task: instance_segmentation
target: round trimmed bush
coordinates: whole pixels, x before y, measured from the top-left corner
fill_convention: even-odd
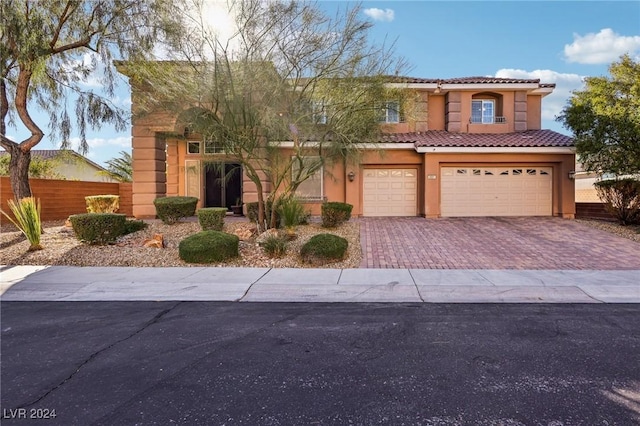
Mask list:
[[[322,227],[336,227],[350,219],[353,205],[347,203],[337,202],[326,202],[322,204],[321,209]]]
[[[223,207],[212,207],[208,208],[202,208],[197,211],[198,220],[202,230],[209,230],[222,231],[224,224],[224,219],[227,212],[227,208]]]
[[[73,215],[69,217],[72,227],[77,238],[82,241],[92,244],[106,244],[112,242],[125,233],[126,225],[126,215],[122,214],[108,213],[88,213]]]
[[[182,218],[193,216],[195,213],[198,198],[194,197],[176,196],[172,196],[168,197],[162,197],[154,199],[154,204],[157,216],[166,224],[174,224]]]
[[[348,241],[344,238],[331,234],[325,234],[317,234],[311,238],[302,246],[300,254],[304,262],[316,265],[320,265],[334,261],[341,260],[345,257],[348,245]]]
[[[179,244],[179,255],[182,260],[189,263],[207,263],[220,262],[239,255],[239,238],[235,235],[228,234],[218,231],[201,231],[182,240]]]

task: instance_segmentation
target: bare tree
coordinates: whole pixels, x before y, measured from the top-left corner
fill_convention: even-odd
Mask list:
[[[33,119],[32,113],[36,108],[48,114],[50,138],[60,138],[63,148],[67,148],[73,127],[72,116],[80,136],[80,151],[87,152],[86,127],[98,129],[107,122],[120,131],[126,128],[128,113],[109,100],[113,95],[116,75],[111,62],[114,55],[133,60],[147,57],[158,38],[169,40],[179,30],[171,0],[71,0],[55,1],[5,0],[0,3],[0,131],[0,145],[11,154],[10,169],[11,186],[17,200],[31,195],[28,177],[31,149],[41,142],[45,134],[40,124]],[[7,138],[7,127],[16,126],[16,118],[31,134],[21,142]],[[103,93],[87,88],[86,79],[90,76],[97,79]]]
[[[181,113],[185,125],[208,140],[215,141],[229,157],[242,164],[245,173],[257,188],[259,225],[265,219],[264,178],[270,183],[269,196],[273,201],[277,194],[290,194],[326,164],[351,161],[369,144],[377,140],[381,102],[391,95],[384,84],[389,75],[397,74],[402,65],[388,46],[373,46],[368,38],[371,23],[362,20],[360,7],[349,8],[330,18],[313,3],[292,1],[268,2],[257,0],[241,0],[228,3],[228,11],[235,16],[235,33],[223,40],[205,26],[202,12],[205,3],[192,2],[184,10],[196,11],[191,17],[190,35],[173,48],[173,61],[150,65],[129,63],[127,73],[135,84],[144,84],[153,91],[137,100],[140,114],[174,107],[176,113]],[[287,148],[291,155],[283,155],[283,148]]]

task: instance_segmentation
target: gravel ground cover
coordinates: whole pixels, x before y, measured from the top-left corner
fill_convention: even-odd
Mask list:
[[[22,234],[11,225],[3,223],[0,235],[0,265],[41,265],[166,267],[175,266],[200,266],[183,262],[178,255],[178,244],[184,238],[202,230],[196,221],[187,221],[172,225],[166,225],[158,220],[153,220],[145,230],[122,237],[114,245],[102,246],[91,246],[78,241],[70,228],[64,226],[64,221],[50,222],[44,223],[44,233],[41,240],[44,250],[27,253],[28,243]],[[307,268],[312,266],[303,263],[298,255],[300,247],[314,235],[325,232],[342,236],[350,242],[346,258],[342,261],[325,265],[326,268],[358,268],[362,259],[359,224],[357,220],[353,220],[333,229],[322,228],[317,222],[297,227],[298,239],[289,242],[287,254],[281,258],[269,258],[257,243],[253,225],[245,219],[225,222],[224,232],[253,235],[240,243],[240,257],[224,263],[211,264],[210,266],[244,267]],[[621,226],[613,222],[580,219],[576,221],[585,225],[606,231],[640,243],[640,226]],[[157,234],[162,234],[166,248],[151,248],[143,247],[143,243]]]
[[[61,265],[84,266],[126,266],[147,267],[202,266],[186,263],[180,259],[178,253],[178,244],[184,238],[202,230],[196,221],[186,221],[167,226],[158,220],[152,220],[146,229],[120,238],[114,245],[100,246],[84,244],[77,240],[71,228],[64,226],[64,221],[46,222],[41,240],[44,249],[36,252],[27,252],[28,243],[24,237],[12,227],[3,225],[0,237],[0,265]],[[361,255],[359,225],[356,221],[347,222],[336,228],[322,228],[318,222],[296,227],[297,238],[289,243],[286,255],[281,258],[269,258],[256,241],[255,226],[244,220],[225,223],[223,232],[243,234],[245,236],[251,235],[248,239],[240,241],[240,257],[223,263],[208,264],[209,266],[232,267],[266,267],[281,268],[290,267],[303,268],[312,266],[302,262],[298,255],[300,247],[314,235],[321,233],[332,233],[345,238],[350,242],[346,258],[341,261],[328,264],[322,267],[329,268],[356,268],[360,265]],[[144,242],[157,234],[162,234],[165,248],[143,247]]]

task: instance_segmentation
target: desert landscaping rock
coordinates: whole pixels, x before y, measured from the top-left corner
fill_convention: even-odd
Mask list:
[[[199,224],[194,221],[184,221],[171,225],[167,225],[158,220],[151,220],[147,229],[119,238],[114,245],[101,246],[84,244],[76,239],[72,229],[64,226],[64,221],[44,223],[44,233],[41,240],[44,250],[27,253],[28,243],[21,233],[5,226],[0,236],[0,265],[57,265],[80,266],[122,266],[145,267],[199,266],[198,264],[188,264],[180,259],[178,253],[178,245],[183,238],[201,231]],[[324,265],[325,268],[357,268],[361,261],[359,225],[356,221],[346,223],[339,227],[328,230],[315,223],[296,227],[297,238],[289,243],[287,253],[284,257],[273,259],[268,257],[256,241],[255,226],[247,221],[235,221],[224,224],[224,232],[240,236],[240,257],[221,263],[214,263],[207,266],[232,267],[306,268],[312,267],[302,262],[299,256],[300,247],[314,235],[328,232],[345,238],[350,242],[347,256],[341,261]],[[153,248],[143,247],[145,241],[153,239],[155,235],[162,235],[165,248]]]

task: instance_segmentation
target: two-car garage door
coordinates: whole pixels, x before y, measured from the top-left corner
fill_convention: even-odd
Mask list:
[[[473,167],[442,167],[440,186],[440,214],[444,217],[486,216],[552,216],[552,184],[552,167],[527,166]],[[363,170],[363,216],[417,216],[417,169],[395,168],[371,168]]]
[[[552,167],[442,167],[441,172],[441,215],[445,217],[468,216],[550,216],[552,212]]]

